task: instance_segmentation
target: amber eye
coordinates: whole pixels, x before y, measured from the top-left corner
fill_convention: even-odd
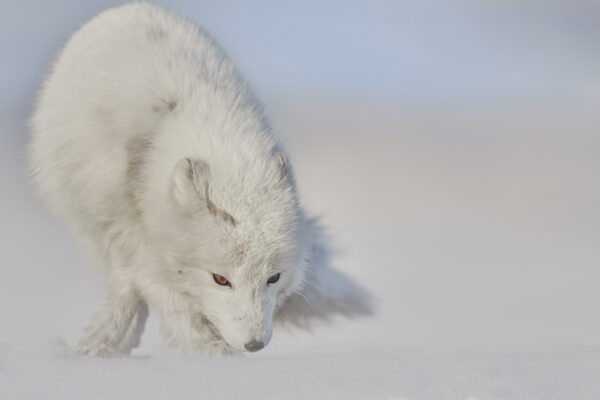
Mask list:
[[[218,274],[213,274],[214,281],[218,284],[222,286],[227,286],[231,287],[231,283],[228,280],[228,279]]]
[[[267,280],[267,284],[270,285],[275,283],[279,280],[280,276],[280,273],[278,273],[272,276]]]

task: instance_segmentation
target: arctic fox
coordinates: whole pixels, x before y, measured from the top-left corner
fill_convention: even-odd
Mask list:
[[[30,164],[35,188],[53,212],[66,223],[72,234],[89,252],[106,281],[107,301],[75,348],[75,354],[94,356],[126,355],[139,344],[149,307],[159,313],[165,334],[171,343],[189,352],[221,354],[260,350],[271,341],[273,320],[303,325],[313,317],[322,318],[333,312],[350,315],[368,312],[369,301],[363,290],[329,266],[328,250],[315,220],[307,218],[299,203],[291,167],[253,94],[223,52],[205,32],[183,18],[152,4],[134,3],[105,11],[90,21],[72,36],[58,57],[39,94],[37,107],[31,121]]]

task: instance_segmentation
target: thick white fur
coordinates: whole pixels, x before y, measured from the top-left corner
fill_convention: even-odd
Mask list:
[[[208,35],[189,22],[154,5],[135,3],[106,11],[91,20],[75,33],[61,52],[41,90],[32,123],[30,162],[34,183],[40,195],[90,253],[107,283],[107,301],[75,349],[79,355],[105,356],[128,353],[139,344],[149,306],[160,313],[164,331],[172,343],[190,352],[225,353],[244,351],[247,342],[269,343],[273,319],[304,325],[309,319],[339,312],[350,315],[368,311],[367,298],[359,288],[328,266],[327,248],[315,221],[306,218],[298,202],[292,171],[257,102],[228,59]],[[213,279],[213,272],[227,277],[233,286],[219,286]],[[281,272],[279,281],[267,286],[267,278]]]

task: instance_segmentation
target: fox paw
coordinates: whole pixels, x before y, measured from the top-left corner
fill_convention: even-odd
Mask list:
[[[225,343],[213,343],[203,348],[203,353],[209,356],[227,356],[232,355],[237,353],[232,347]]]
[[[99,344],[80,343],[71,351],[72,355],[80,357],[101,358],[110,358],[117,357],[122,355],[115,347],[103,343]]]

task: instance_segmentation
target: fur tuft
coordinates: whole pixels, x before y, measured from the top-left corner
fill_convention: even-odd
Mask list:
[[[294,293],[281,305],[276,315],[276,322],[284,326],[293,326],[308,329],[314,320],[326,321],[335,315],[341,315],[351,318],[372,315],[373,311],[373,299],[367,291],[347,276],[333,268],[332,261],[331,246],[323,230],[316,219],[306,221],[310,230],[311,245],[307,255],[305,275],[301,288]]]

